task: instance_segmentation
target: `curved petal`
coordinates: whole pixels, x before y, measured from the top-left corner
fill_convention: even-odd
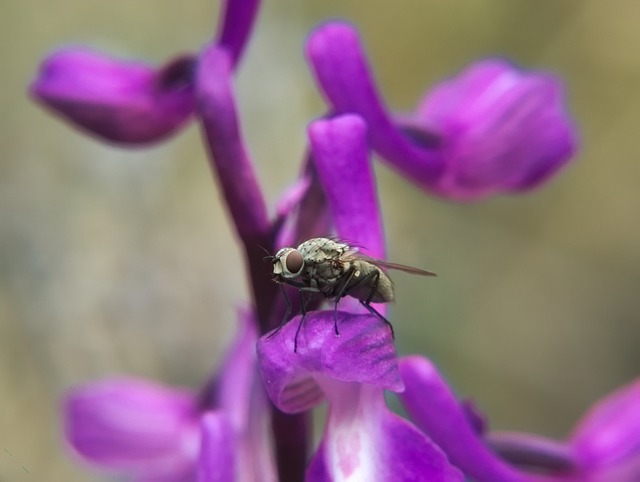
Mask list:
[[[194,398],[191,394],[146,381],[129,378],[118,378],[87,384],[71,390],[65,402],[64,422],[66,439],[78,454],[91,463],[112,470],[149,475],[154,473],[159,480],[161,476],[171,481],[174,474],[183,474],[192,470],[199,448],[198,416]]]
[[[397,367],[397,356],[389,328],[374,315],[357,315],[338,311],[339,337],[334,333],[334,311],[321,311],[309,313],[305,318],[298,336],[297,352],[294,352],[294,338],[301,319],[297,317],[280,329],[264,336],[258,342],[258,359],[269,397],[280,410],[287,413],[295,413],[307,410],[323,401],[324,395],[316,380],[317,377],[326,377],[345,382],[354,382],[368,384],[394,391],[400,391],[403,387]]]
[[[102,139],[123,144],[145,144],[162,140],[177,131],[190,118],[194,108],[192,81],[193,58],[188,56],[176,58],[157,70],[141,62],[124,61],[84,47],[69,47],[53,54],[43,61],[38,74],[30,87],[31,94],[42,103],[77,127]]]
[[[417,426],[427,434],[448,456],[452,463],[461,469],[466,474],[479,482],[511,482],[531,480],[527,475],[520,473],[503,462],[493,453],[488,448],[470,424],[457,400],[435,368],[428,360],[417,356],[403,357],[400,362],[400,369],[406,390],[399,397]]]
[[[384,258],[384,238],[375,182],[371,164],[368,157],[367,134],[367,125],[358,115],[343,115],[332,119],[315,121],[310,124],[308,131],[312,151],[321,183],[327,195],[337,233],[344,240],[361,245],[370,256]]]
[[[335,225],[337,235],[346,242],[361,247],[362,251],[376,258],[385,259],[385,246],[383,229],[373,170],[368,154],[367,137],[367,126],[358,115],[347,114],[327,120],[319,120],[312,122],[308,129],[312,153],[316,164],[319,178],[327,196],[330,212]],[[366,310],[359,302],[349,297],[343,301],[343,309],[360,314]],[[375,308],[383,317],[388,309],[386,304],[375,304]]]
[[[457,469],[450,465],[444,453],[423,434],[406,421],[392,413],[386,408],[382,389],[377,387],[322,379],[321,383],[329,398],[329,414],[322,442],[307,471],[307,481],[315,482],[357,480],[372,481],[461,482],[464,478]]]
[[[354,27],[342,22],[330,22],[316,29],[311,35],[307,44],[307,57],[314,71],[316,80],[336,113],[356,113],[364,118],[369,128],[369,139],[374,149],[404,174],[411,178],[427,182],[438,178],[442,169],[442,162],[437,152],[414,142],[393,120],[377,91],[373,77],[367,64],[367,59]]]

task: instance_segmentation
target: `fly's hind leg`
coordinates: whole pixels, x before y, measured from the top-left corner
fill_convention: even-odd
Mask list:
[[[372,306],[371,307],[371,302],[377,290],[380,278],[380,274],[377,270],[368,274],[362,278],[361,282],[370,278],[372,279],[371,289],[367,298],[366,301],[360,300],[360,302],[369,312],[383,321],[389,326],[393,338],[395,341],[395,336],[393,327],[391,323],[380,313]]]
[[[379,312],[370,304],[364,301],[360,300],[360,303],[372,314],[387,324],[391,332],[393,340],[394,339],[395,340],[394,328],[393,327],[391,323]]]

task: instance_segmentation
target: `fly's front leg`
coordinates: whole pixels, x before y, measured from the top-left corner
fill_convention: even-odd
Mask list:
[[[269,334],[267,339],[271,338],[280,331],[283,326],[289,321],[289,316],[291,313],[292,306],[289,298],[284,287],[284,284],[279,283],[280,288],[285,301],[286,307],[285,314],[279,326],[270,334]]]
[[[298,292],[299,294],[301,310],[301,316],[294,338],[294,353],[297,353],[297,344],[298,336],[307,313],[306,312],[306,305],[309,301],[309,297],[305,302],[302,292],[316,293],[320,291],[316,288],[305,286],[299,288]]]

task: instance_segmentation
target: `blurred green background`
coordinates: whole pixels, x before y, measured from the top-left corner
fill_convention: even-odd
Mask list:
[[[577,161],[545,188],[525,196],[500,198],[473,205],[451,204],[429,198],[382,165],[377,167],[391,260],[437,270],[440,276],[432,281],[396,275],[398,304],[391,311],[400,353],[425,353],[438,364],[461,396],[472,396],[498,429],[526,430],[557,437],[565,436],[584,410],[599,397],[637,376],[640,363],[640,161],[637,148],[640,112],[640,3],[632,1],[508,1],[283,1],[267,1],[239,75],[237,91],[247,139],[271,205],[296,174],[305,144],[305,126],[324,109],[302,56],[304,37],[320,20],[343,17],[359,25],[384,94],[393,109],[409,111],[426,88],[481,56],[506,56],[528,67],[552,70],[565,79],[570,105],[583,143]],[[82,43],[123,56],[161,62],[176,53],[198,49],[214,32],[219,4],[209,1],[114,0],[109,2],[5,0],[0,4],[1,107],[0,328],[0,481],[90,481],[104,480],[70,458],[61,443],[58,409],[63,390],[79,382],[123,372],[196,388],[216,364],[233,333],[236,308],[247,298],[242,261],[206,162],[198,130],[194,125],[170,141],[152,149],[124,150],[97,143],[55,119],[27,98],[26,89],[44,55],[61,44]]]

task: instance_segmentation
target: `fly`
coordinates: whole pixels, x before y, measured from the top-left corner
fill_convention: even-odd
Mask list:
[[[390,322],[370,304],[394,302],[395,294],[393,284],[385,269],[396,269],[412,274],[427,276],[435,276],[434,272],[376,259],[359,252],[357,247],[328,238],[313,238],[302,243],[297,248],[289,247],[282,248],[273,256],[268,258],[273,264],[274,281],[299,288],[302,316],[294,338],[294,352],[297,351],[297,338],[306,314],[302,292],[317,293],[335,301],[334,310],[334,331],[339,336],[337,321],[337,306],[340,299],[348,295],[358,300],[371,313],[386,323],[390,328],[393,336],[393,328]],[[288,309],[282,324],[287,321],[291,308],[290,302],[284,293]]]

